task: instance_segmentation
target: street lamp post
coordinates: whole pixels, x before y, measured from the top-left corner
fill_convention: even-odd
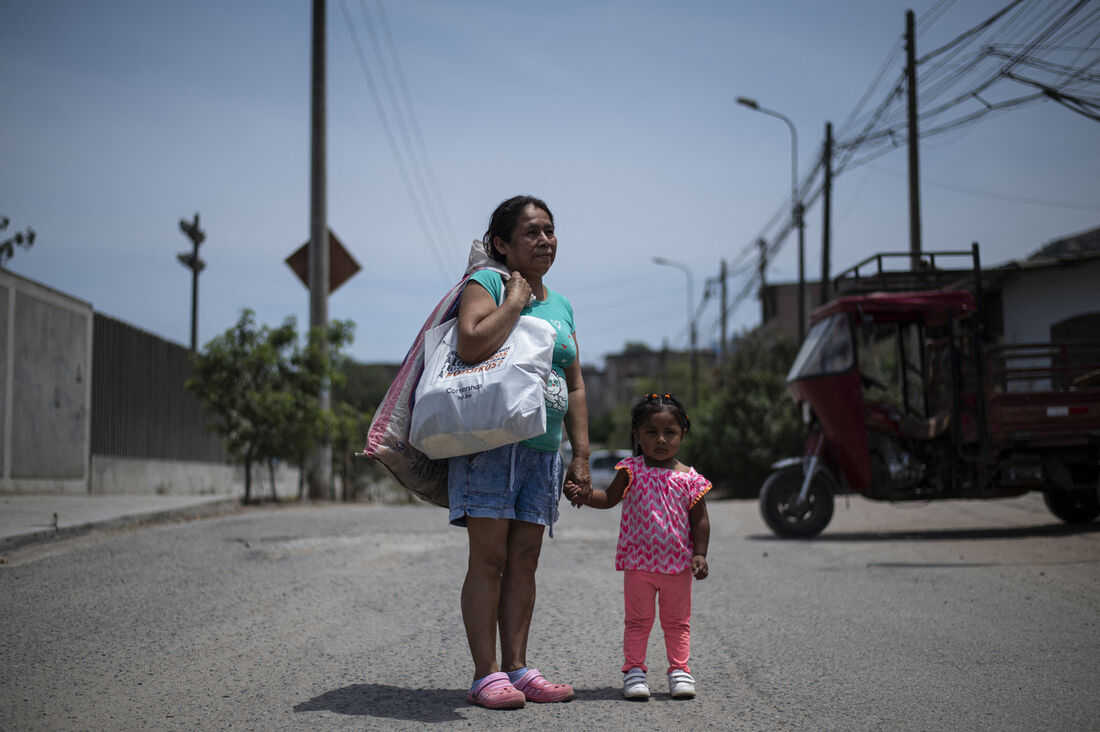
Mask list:
[[[744,97],[736,97],[737,103],[748,108],[779,119],[785,122],[789,129],[791,137],[792,201],[792,221],[797,228],[798,244],[798,334],[800,339],[805,333],[805,312],[804,227],[801,202],[799,198],[798,177],[797,132],[793,122],[786,116],[778,112],[760,106],[757,101]]]
[[[694,297],[693,290],[693,277],[690,269],[684,264],[660,257],[653,257],[652,261],[656,264],[679,269],[685,273],[687,281],[687,314],[690,337],[690,373],[691,405],[697,404],[698,373],[697,344],[697,333],[696,322],[693,312]]]

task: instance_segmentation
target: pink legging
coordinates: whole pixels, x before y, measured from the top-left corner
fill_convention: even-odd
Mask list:
[[[655,600],[659,595],[660,615],[670,672],[679,668],[689,673],[691,596],[693,572],[689,569],[675,575],[638,570],[625,570],[624,575],[625,624],[623,643],[624,655],[623,673],[634,667],[649,671],[645,663],[648,640],[655,616]]]

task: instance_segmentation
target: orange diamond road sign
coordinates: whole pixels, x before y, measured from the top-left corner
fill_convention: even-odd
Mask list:
[[[329,228],[328,232],[329,244],[329,294],[333,292],[362,268],[353,258],[333,232]],[[308,273],[309,265],[309,240],[285,260],[288,265],[308,289],[309,285]]]

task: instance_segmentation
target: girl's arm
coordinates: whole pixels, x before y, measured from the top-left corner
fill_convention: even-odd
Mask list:
[[[612,508],[620,502],[629,482],[629,472],[620,468],[606,490],[592,488],[591,485],[584,487],[567,480],[564,487],[565,494],[572,504],[577,507],[586,505],[591,507],[605,509]]]
[[[572,449],[572,460],[566,470],[565,479],[581,486],[590,485],[591,481],[589,459],[590,461],[589,428],[585,388],[578,350],[571,364],[564,369],[568,394],[568,408],[564,420],[564,424]],[[576,347],[576,337],[574,332],[573,340]]]
[[[704,498],[700,497],[696,504],[690,509],[689,516],[694,549],[693,550],[692,571],[696,579],[701,580],[706,578],[709,573],[709,569],[706,558],[709,543],[710,533],[709,517]]]

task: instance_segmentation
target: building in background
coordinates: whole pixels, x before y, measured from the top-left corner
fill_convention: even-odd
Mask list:
[[[1041,247],[1026,259],[982,268],[983,306],[988,337],[991,342],[1015,344],[1070,340],[1100,341],[1100,234],[1100,227],[1055,240]],[[761,291],[761,324],[774,328],[800,342],[797,332],[798,283],[767,284]],[[973,275],[963,270],[952,270],[954,277],[944,280],[944,288],[973,288]],[[820,302],[820,282],[806,282],[806,301],[810,311]]]

